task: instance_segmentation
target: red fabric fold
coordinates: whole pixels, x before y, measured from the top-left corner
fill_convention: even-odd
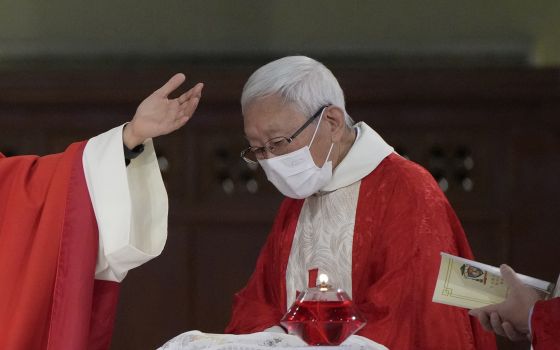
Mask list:
[[[390,155],[376,169],[362,180],[358,202],[354,234],[352,263],[353,301],[368,320],[367,326],[358,333],[394,350],[405,349],[496,349],[494,335],[483,331],[479,324],[468,316],[467,310],[434,303],[431,300],[437,277],[441,251],[472,259],[472,253],[460,224],[448,202],[429,173],[419,166],[396,155]],[[257,266],[246,287],[235,295],[232,318],[225,332],[239,334],[260,331],[277,324],[286,310],[286,269],[297,222],[303,204],[302,200],[285,199],[280,209],[270,234],[257,262]]]
[[[292,240],[303,201],[288,199],[283,202],[273,225],[272,231],[262,249],[254,271],[246,287],[234,296],[232,319],[224,332],[238,334],[258,332],[279,324],[280,319],[286,311],[286,295],[285,280],[279,276],[285,276],[287,265],[287,261],[291,248]],[[288,234],[282,235],[282,232],[292,232],[292,235]]]
[[[78,143],[70,146],[64,153],[42,157],[31,156],[0,158],[0,284],[0,349],[47,349],[51,350],[68,349],[90,349],[91,334],[105,334],[105,347],[95,347],[95,349],[108,349],[113,322],[96,322],[100,318],[97,310],[104,310],[105,319],[113,320],[119,285],[110,287],[110,293],[98,291],[97,285],[110,282],[94,281],[95,265],[98,247],[98,236],[97,227],[83,172],[82,156],[85,143]]]
[[[531,321],[532,335],[532,343],[534,350],[555,350],[560,349],[560,298],[555,298],[550,300],[537,302],[534,307]]]

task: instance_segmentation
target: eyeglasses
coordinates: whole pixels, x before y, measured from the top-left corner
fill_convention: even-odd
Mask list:
[[[288,153],[289,147],[288,147],[299,134],[313,122],[322,113],[325,108],[329,107],[329,105],[324,105],[314,114],[296,131],[289,137],[276,137],[267,141],[263,147],[249,147],[243,150],[240,155],[243,160],[250,164],[257,164],[259,159],[264,159],[267,152],[276,156],[282,155]]]

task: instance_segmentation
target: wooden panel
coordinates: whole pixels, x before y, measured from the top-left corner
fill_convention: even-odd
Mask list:
[[[237,156],[245,145],[238,99],[244,82],[256,66],[252,63],[235,65],[174,64],[145,66],[111,71],[99,69],[72,71],[61,69],[0,72],[0,151],[18,154],[59,152],[72,142],[93,136],[130,119],[138,102],[176,71],[190,72],[189,81],[205,81],[204,96],[196,117],[182,130],[155,141],[158,154],[165,168],[163,175],[170,199],[170,232],[165,254],[131,273],[123,283],[113,347],[120,350],[154,348],[173,336],[190,329],[221,332],[229,317],[232,294],[246,283],[268,231],[281,197],[260,171],[248,168]],[[390,70],[361,68],[340,63],[331,66],[344,88],[350,114],[357,120],[365,120],[402,153],[430,170],[439,181],[444,177],[448,184],[446,194],[461,220],[478,260],[494,264],[508,262],[522,272],[551,280],[560,273],[555,253],[560,244],[556,221],[560,208],[560,188],[556,179],[560,173],[560,75],[558,70],[508,69],[450,69]],[[527,346],[500,341],[500,349],[521,349]],[[465,178],[470,179],[472,187],[464,185]]]
[[[190,232],[187,228],[176,225],[171,226],[166,247],[162,255],[139,269],[131,271],[122,285],[117,317],[115,333],[113,340],[112,349],[154,349],[161,345],[167,340],[184,331],[193,327],[192,310],[193,305],[192,292],[194,285],[191,269],[193,261],[193,255],[196,251],[189,241]]]
[[[191,282],[197,286],[193,291],[193,303],[191,312],[193,317],[193,328],[208,332],[223,332],[230,318],[233,294],[241,289],[246,283],[255,266],[258,254],[265,241],[271,225],[267,224],[256,225],[252,224],[238,224],[227,228],[219,222],[202,225],[196,225],[192,239],[195,250],[193,254],[193,278]]]
[[[558,180],[560,173],[560,129],[547,129],[534,125],[528,125],[522,130],[516,130],[514,138],[514,152],[515,156],[514,171],[515,176],[511,194],[512,206],[512,239],[511,246],[512,252],[511,261],[521,272],[552,281],[556,280],[560,271],[560,262],[558,258],[558,249],[560,245],[560,234],[558,234],[557,222],[560,211],[560,184]]]

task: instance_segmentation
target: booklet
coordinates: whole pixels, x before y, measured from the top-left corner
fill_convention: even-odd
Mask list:
[[[497,267],[458,257],[442,252],[440,268],[433,297],[434,302],[471,309],[503,302],[507,295],[508,288],[501,276],[500,269]],[[516,274],[522,282],[538,291],[544,299],[556,296],[560,293],[559,287],[552,283],[524,275]]]

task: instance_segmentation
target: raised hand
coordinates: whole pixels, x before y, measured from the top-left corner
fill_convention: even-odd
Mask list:
[[[198,105],[201,95],[203,84],[199,83],[177,98],[169,100],[168,96],[180,86],[184,82],[186,78],[184,74],[178,73],[171,78],[168,82],[149,96],[139,105],[135,114],[131,122],[127,124],[123,132],[123,141],[127,147],[131,149],[142,143],[147,139],[167,134],[172,132],[178,129],[188,122],[193,115]]]
[[[470,310],[469,314],[478,318],[482,326],[488,331],[492,331],[499,335],[507,337],[511,340],[519,340],[526,339],[529,335],[529,311],[540,298],[537,292],[532,288],[523,284],[516,275],[514,270],[505,264],[500,267],[502,277],[509,288],[509,292],[505,301],[499,304],[490,305],[482,308]]]

